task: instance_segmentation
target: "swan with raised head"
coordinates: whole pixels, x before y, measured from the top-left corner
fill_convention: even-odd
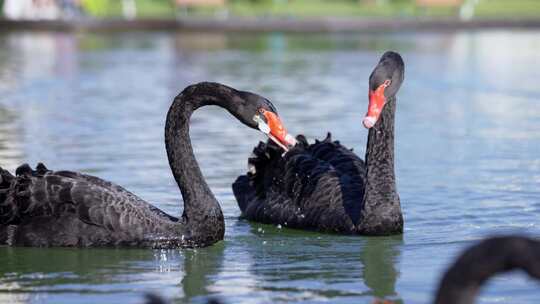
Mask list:
[[[241,122],[251,128],[263,131],[281,144],[287,144],[284,137],[285,131],[272,104],[266,99],[253,93],[241,91],[216,83],[200,83],[186,88],[175,98],[168,112],[165,127],[165,143],[169,164],[182,195],[184,207],[182,216],[178,218],[167,214],[116,184],[82,173],[67,171],[50,171],[41,163],[33,170],[26,164],[17,168],[15,176],[0,168],[0,244],[15,246],[60,246],[91,247],[114,246],[167,248],[208,246],[223,239],[225,226],[221,208],[204,179],[194,156],[189,136],[189,123],[191,115],[196,109],[208,105],[215,105],[226,109]]]
[[[243,215],[248,220],[266,223],[278,224],[289,227],[347,234],[378,235],[387,235],[403,233],[403,220],[399,198],[396,188],[394,168],[394,119],[396,107],[396,95],[404,79],[404,62],[397,52],[385,52],[369,78],[369,100],[368,111],[363,121],[364,126],[369,129],[365,162],[349,149],[331,139],[330,133],[325,140],[309,144],[303,136],[297,136],[298,144],[282,156],[282,151],[272,142],[259,144],[254,150],[254,157],[249,159],[249,172],[239,177],[233,185],[233,191]]]

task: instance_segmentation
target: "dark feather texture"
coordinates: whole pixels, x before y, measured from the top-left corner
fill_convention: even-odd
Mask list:
[[[403,62],[398,53],[386,52],[370,77],[370,86],[379,86],[383,83],[390,83],[386,88],[391,95],[386,96],[386,102],[377,122],[369,131],[365,162],[350,150],[331,138],[330,133],[324,140],[309,144],[303,136],[297,136],[298,144],[284,155],[278,147],[271,143],[260,143],[253,151],[254,155],[248,160],[249,172],[245,175],[239,177],[233,185],[233,190],[244,218],[258,222],[278,224],[290,227],[348,234],[385,235],[403,233],[403,220],[400,203],[395,184],[394,163],[394,120],[396,104],[395,94],[403,81]]]
[[[49,171],[40,163],[34,171],[26,164],[18,168],[16,177],[12,177],[8,185],[4,189],[6,197],[1,203],[1,219],[0,226],[8,232],[1,231],[7,245],[40,246],[128,246],[132,245],[156,247],[156,239],[162,239],[175,244],[182,235],[175,225],[178,219],[171,217],[119,186],[93,176],[69,171]]]
[[[188,87],[174,99],[167,115],[165,130],[165,142],[169,163],[182,194],[184,205],[184,212],[181,218],[170,216],[121,187],[93,176],[69,171],[50,171],[43,164],[39,164],[34,171],[27,163],[17,168],[15,176],[0,168],[0,244],[16,246],[75,246],[80,247],[117,246],[167,248],[208,246],[224,238],[224,221],[221,209],[205,181],[193,154],[189,134],[189,121],[192,113],[201,106],[216,105],[226,109],[248,127],[257,128],[252,116],[258,115],[260,107],[273,112],[273,107],[269,101],[262,97],[252,93],[239,91],[217,83],[200,83]]]
[[[267,223],[278,223],[289,227],[300,228],[307,227],[320,230],[347,233],[356,233],[355,224],[359,219],[362,206],[362,202],[365,166],[364,162],[348,149],[333,141],[329,133],[325,140],[309,145],[303,136],[297,136],[299,144],[281,158],[282,151],[273,143],[261,143],[254,150],[255,157],[249,159],[249,163],[255,171],[245,176],[241,176],[233,185],[233,190],[243,214],[247,219]]]
[[[442,279],[434,301],[435,304],[473,304],[478,294],[481,287],[493,276],[514,270],[521,270],[525,272],[532,278],[540,281],[540,241],[520,236],[500,236],[488,238],[472,246],[464,251],[449,268],[444,275]]]

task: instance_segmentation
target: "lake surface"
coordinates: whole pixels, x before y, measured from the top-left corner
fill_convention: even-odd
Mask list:
[[[367,108],[368,76],[383,52],[389,48],[401,52],[406,64],[406,78],[398,97],[396,120],[396,159],[397,183],[406,222],[403,236],[373,238],[331,235],[287,229],[243,221],[229,185],[245,171],[251,150],[263,136],[243,126],[221,108],[204,107],[193,115],[191,132],[195,153],[207,180],[222,205],[226,222],[225,240],[209,248],[190,250],[69,249],[0,248],[0,303],[141,303],[143,292],[155,292],[179,303],[204,303],[208,297],[219,297],[227,303],[370,303],[377,297],[405,303],[430,303],[442,272],[464,248],[491,234],[518,233],[539,237],[540,229],[540,31],[481,31],[449,33],[324,35],[131,33],[125,34],[16,33],[0,34],[0,166],[13,171],[20,163],[42,161],[51,169],[79,170],[118,183],[166,211],[179,216],[182,202],[166,160],[163,133],[165,115],[172,100],[186,85],[205,80],[221,82],[239,89],[257,92],[273,101],[289,131],[320,139],[328,132],[363,156],[368,135],[361,122]],[[481,303],[538,303],[540,285],[519,272],[494,278],[481,292]]]

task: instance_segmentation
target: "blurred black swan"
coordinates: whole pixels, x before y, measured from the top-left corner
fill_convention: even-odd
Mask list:
[[[469,248],[463,253],[459,257],[447,271],[441,281],[434,302],[436,304],[473,304],[481,287],[488,279],[495,275],[513,270],[524,270],[530,277],[540,280],[540,241],[534,240],[526,237],[514,236],[502,236],[489,238]]]
[[[50,171],[41,163],[33,171],[26,163],[18,168],[15,176],[0,168],[0,244],[15,246],[126,246],[164,248],[208,246],[224,238],[224,220],[220,206],[204,179],[193,153],[189,135],[189,123],[192,113],[201,106],[214,105],[224,108],[250,128],[258,128],[270,135],[274,133],[271,127],[282,127],[273,139],[279,138],[283,129],[272,104],[266,99],[253,93],[240,91],[217,83],[200,83],[186,88],[175,98],[168,112],[165,127],[165,142],[169,163],[176,181],[181,191],[184,203],[184,211],[181,218],[170,216],[121,187],[93,176],[69,171]],[[268,119],[272,121],[272,126],[267,125]]]
[[[233,191],[242,212],[242,216],[250,220],[266,223],[280,224],[288,227],[308,229],[346,234],[383,235],[400,234],[403,230],[403,220],[396,186],[394,170],[394,120],[396,105],[396,95],[404,79],[404,64],[400,54],[393,52],[385,52],[369,78],[369,102],[368,111],[363,122],[369,132],[365,158],[365,162],[350,150],[331,138],[330,134],[323,140],[310,145],[303,136],[297,136],[298,144],[283,156],[279,148],[273,143],[260,143],[254,150],[254,156],[249,159],[250,172],[239,177],[233,185]]]

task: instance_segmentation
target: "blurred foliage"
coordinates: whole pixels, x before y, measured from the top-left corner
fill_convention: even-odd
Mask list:
[[[510,17],[533,17],[540,18],[540,0],[481,0],[476,8],[476,13],[474,14],[478,17],[495,17],[499,16]]]
[[[316,16],[405,16],[428,15],[446,15],[454,13],[456,9],[440,8],[426,8],[418,9],[413,0],[228,0],[226,7],[191,7],[187,10],[176,8],[173,0],[136,0],[138,17],[171,17],[177,14],[188,15],[213,15],[217,12],[235,16],[297,16],[301,17]],[[122,9],[120,0],[83,0],[85,9],[92,15],[101,17],[106,16],[121,16]]]
[[[90,14],[96,16],[101,16],[106,15],[106,14],[110,9],[110,2],[106,0],[83,0],[82,3],[83,9]]]
[[[416,11],[413,1],[363,1],[359,3],[357,0],[336,0],[332,1],[324,0],[291,0],[287,1],[257,0],[238,0],[230,2],[229,8],[234,15],[247,16],[251,15],[264,16],[299,16],[303,17],[314,16],[386,16],[415,15]],[[261,1],[260,5],[247,5],[252,1]]]
[[[174,17],[174,3],[170,0],[135,0],[138,17]],[[122,1],[118,0],[82,0],[83,9],[91,15],[99,17],[118,17],[122,15]]]
[[[319,17],[323,16],[346,17],[360,16],[365,17],[407,17],[430,16],[457,16],[459,12],[459,7],[418,7],[415,0],[228,0],[226,7],[201,7],[179,8],[175,6],[175,0],[135,0],[138,18],[173,18],[177,16],[213,16],[217,14],[232,16],[255,16],[302,17]],[[535,17],[540,18],[540,0],[478,0],[475,10],[474,17],[495,17],[504,18]],[[122,0],[81,0],[83,8],[89,15],[97,17],[122,17]],[[0,6],[5,1],[0,0]]]
[[[207,8],[194,8],[188,11],[192,14],[208,15],[220,11],[224,11],[233,16],[294,16],[302,17],[317,16],[358,16],[391,17],[444,16],[456,16],[459,12],[459,7],[418,7],[415,0],[229,0],[226,8],[211,9]],[[482,17],[540,17],[540,0],[479,0],[475,10],[475,16]],[[165,13],[169,15],[174,14],[172,5],[173,1],[159,0],[140,0],[136,2],[142,7],[138,11],[143,12],[143,6],[149,10],[155,6],[151,13]],[[167,9],[158,9],[157,6],[163,6]]]

